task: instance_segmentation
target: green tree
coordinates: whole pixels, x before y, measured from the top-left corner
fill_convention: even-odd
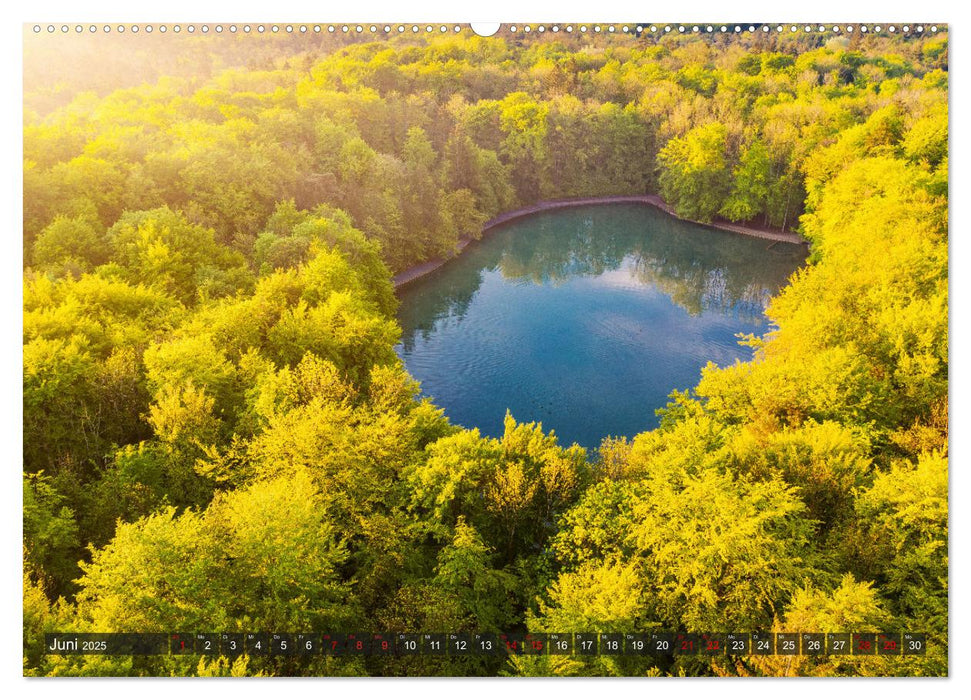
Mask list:
[[[719,213],[726,218],[733,221],[745,221],[752,220],[766,211],[770,190],[771,167],[768,151],[761,141],[756,140],[743,149],[738,164],[734,170],[731,194],[722,206]]]
[[[349,622],[349,591],[337,572],[348,554],[335,525],[330,521],[319,491],[306,476],[282,481],[270,481],[218,497],[205,511],[187,511],[179,515],[171,508],[130,524],[121,524],[111,544],[94,552],[80,579],[79,616],[101,631],[165,631],[173,629],[290,629],[333,628]]]
[[[77,573],[77,562],[81,553],[78,529],[74,512],[65,503],[65,498],[56,490],[49,477],[40,472],[23,478],[23,523],[25,558],[25,569],[32,568],[37,572],[42,572],[51,578],[46,582],[47,593],[54,596],[69,589],[69,582]]]
[[[75,269],[79,272],[85,272],[107,261],[108,251],[106,243],[94,224],[82,217],[71,218],[58,217],[41,232],[34,243],[33,258],[35,264],[45,268]]]
[[[724,205],[731,188],[731,170],[726,158],[727,130],[723,125],[714,122],[694,129],[683,138],[672,139],[658,154],[658,161],[661,167],[659,182],[662,195],[674,208],[680,217],[709,223]]]

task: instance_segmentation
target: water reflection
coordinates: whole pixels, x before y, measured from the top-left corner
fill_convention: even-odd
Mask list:
[[[653,410],[663,405],[671,389],[693,386],[704,363],[725,364],[750,357],[751,350],[737,345],[736,333],[765,333],[769,326],[763,312],[770,298],[805,259],[804,247],[741,236],[682,222],[646,205],[614,204],[548,212],[512,222],[497,230],[430,275],[400,290],[402,338],[398,350],[410,372],[456,423],[480,426],[488,435],[501,431],[501,419],[508,407],[519,420],[541,420],[566,440],[594,447],[605,434],[630,435],[657,425]]]
[[[805,247],[742,236],[680,221],[652,207],[633,204],[615,204],[549,212],[519,220],[492,231],[484,240],[472,244],[459,258],[401,291],[403,306],[400,316],[405,331],[404,348],[410,348],[408,331],[428,333],[439,318],[463,317],[487,270],[498,270],[507,281],[557,285],[577,277],[604,277],[603,284],[649,286],[661,291],[692,316],[710,310],[734,313],[746,321],[761,326],[766,322],[764,311],[772,295],[786,284],[789,275],[806,259]],[[417,307],[409,302],[420,295],[423,303]],[[429,285],[434,285],[434,294],[426,294]],[[620,270],[621,276],[607,275]]]

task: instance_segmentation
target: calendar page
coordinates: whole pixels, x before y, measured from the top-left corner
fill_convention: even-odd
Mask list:
[[[23,669],[24,676],[522,676],[563,677],[948,676],[948,25],[924,22],[549,22],[481,24],[446,22],[29,22],[23,26]]]

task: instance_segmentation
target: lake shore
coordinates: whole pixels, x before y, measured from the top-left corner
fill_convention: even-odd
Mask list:
[[[501,214],[484,223],[480,238],[485,236],[489,230],[508,222],[540,212],[591,205],[621,203],[645,204],[655,207],[676,218],[717,229],[772,241],[796,244],[809,244],[806,240],[797,234],[766,228],[745,226],[725,221],[717,221],[709,224],[705,224],[680,217],[657,195],[618,195],[610,196],[549,200]],[[396,289],[422,277],[434,271],[453,258],[435,258],[407,269],[393,277],[393,284]],[[477,239],[468,237],[460,240],[457,247],[456,255],[460,254],[468,244]]]

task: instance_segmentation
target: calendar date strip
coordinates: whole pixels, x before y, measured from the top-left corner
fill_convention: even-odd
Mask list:
[[[801,656],[892,656],[921,655],[926,652],[926,634],[910,632],[872,633],[792,633],[788,632],[704,633],[653,632],[649,633],[222,633],[46,633],[45,653],[61,655],[117,655],[286,656],[378,656],[382,655],[467,656],[480,655],[651,656],[701,655],[706,656],[796,655]]]

